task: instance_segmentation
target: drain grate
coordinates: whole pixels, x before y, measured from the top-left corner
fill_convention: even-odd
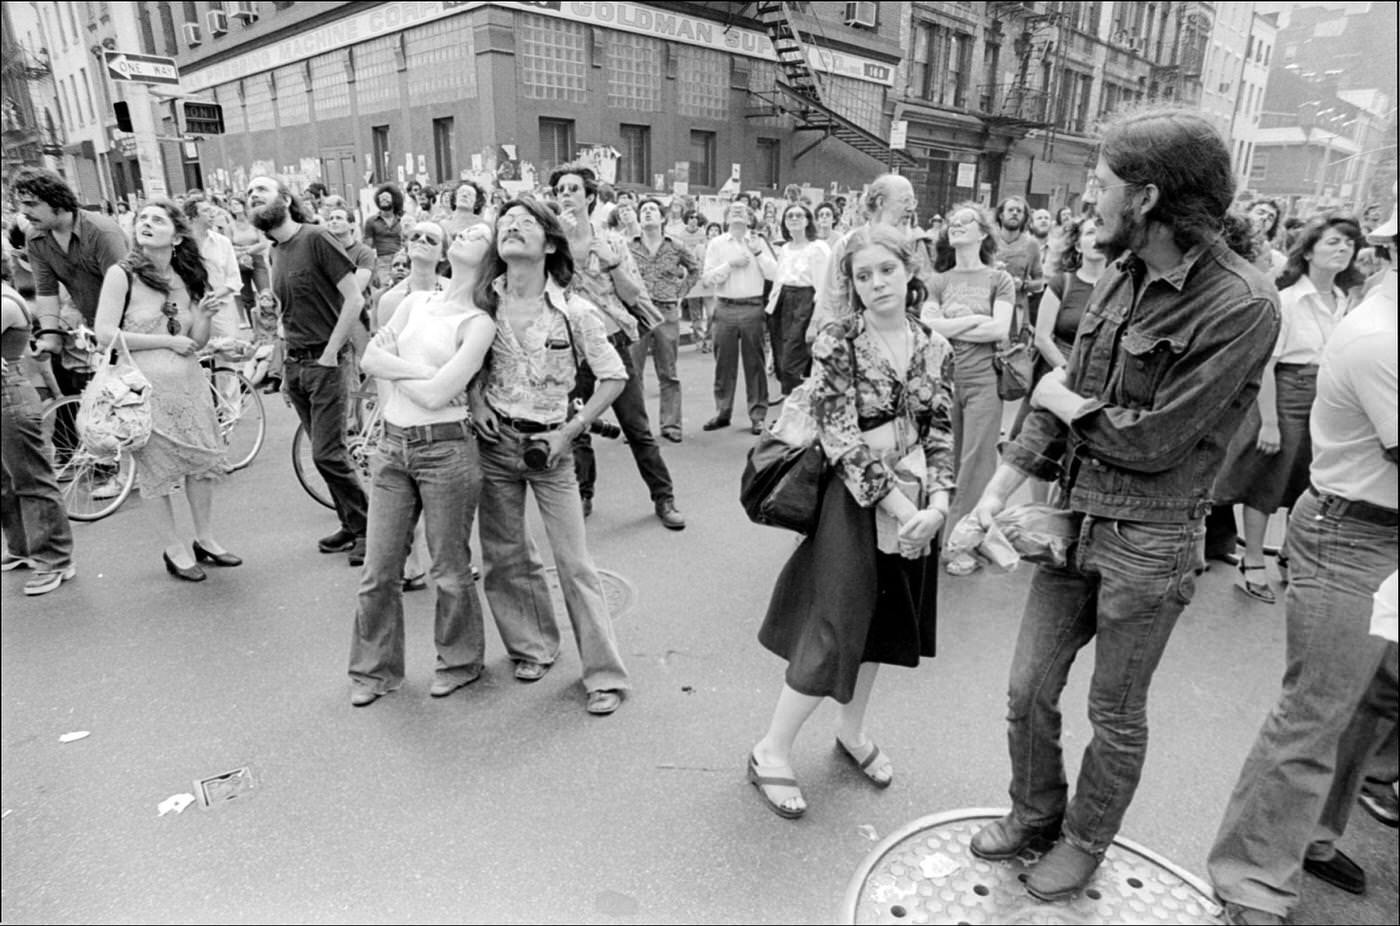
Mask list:
[[[970,809],[923,817],[893,833],[871,852],[850,882],[838,922],[849,924],[930,923],[971,924],[1218,924],[1223,912],[1206,884],[1167,860],[1126,839],[1116,839],[1089,885],[1075,899],[1060,903],[1044,903],[1027,894],[1021,881],[1039,856],[1031,851],[1010,862],[987,862],[970,854],[969,840],[983,826],[1006,811]]]
[[[206,809],[219,807],[248,795],[255,786],[250,767],[241,767],[224,773],[194,781],[194,788],[201,806]]]
[[[609,612],[614,620],[619,620],[629,615],[636,604],[638,597],[636,588],[631,582],[619,574],[610,570],[599,568],[598,571]],[[546,578],[556,611],[556,615],[562,619],[566,615],[565,604],[559,583],[556,566],[546,567]]]

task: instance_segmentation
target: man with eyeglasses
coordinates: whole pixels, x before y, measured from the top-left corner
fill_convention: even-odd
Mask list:
[[[322,553],[347,552],[350,566],[364,565],[368,502],[350,463],[344,437],[346,393],[342,362],[350,362],[345,351],[364,302],[354,264],[337,238],[326,227],[309,224],[309,216],[284,183],[270,176],[253,177],[247,195],[250,222],[272,240],[271,285],[281,304],[285,346],[284,390],[312,441],[314,465],[326,483],[340,521],[340,529],[317,542]]]
[[[1011,813],[974,834],[969,849],[984,860],[1010,860],[1034,845],[1052,846],[1026,874],[1026,889],[1041,901],[1067,900],[1087,887],[1116,836],[1142,776],[1148,742],[1147,695],[1178,617],[1194,595],[1212,483],[1231,438],[1255,395],[1281,323],[1274,285],[1229,247],[1239,225],[1230,211],[1235,181],[1228,144],[1198,111],[1164,108],[1124,114],[1106,128],[1095,173],[1099,182],[1096,246],[1114,259],[1092,291],[1068,365],[1044,375],[1031,396],[1032,409],[1018,437],[1003,445],[1001,463],[969,517],[985,530],[1028,476],[1059,483],[1067,534],[1076,538],[1067,563],[1038,565],[1032,576],[1010,671],[1008,705]],[[1061,697],[1077,652],[1093,643],[1094,663],[1087,701],[1092,733],[1071,792],[1063,762]]]
[[[479,507],[484,592],[519,681],[533,683],[544,676],[558,657],[561,638],[541,560],[526,523],[525,494],[531,488],[545,528],[582,665],[588,713],[604,716],[617,710],[630,683],[616,643],[601,581],[587,548],[585,525],[572,458],[573,443],[623,391],[629,378],[624,359],[607,338],[600,312],[585,299],[567,290],[576,268],[560,222],[546,206],[530,197],[506,203],[496,225],[496,268],[503,264],[506,271],[476,290],[483,307],[496,319],[497,328],[488,361],[469,393],[473,422],[481,439],[482,490]],[[571,392],[585,363],[597,382],[585,406],[571,415]]]
[[[574,274],[567,288],[595,305],[601,312],[608,339],[621,356],[628,379],[612,406],[641,476],[647,486],[658,518],[668,530],[683,530],[687,524],[676,506],[672,479],[650,425],[640,380],[633,362],[631,345],[639,340],[642,329],[652,330],[665,320],[652,303],[626,242],[619,233],[596,228],[589,217],[598,201],[598,184],[592,168],[578,164],[565,164],[552,171],[549,182],[561,210],[559,222],[567,238],[574,263]],[[596,461],[587,431],[575,436],[574,454],[584,515],[591,515],[596,477]],[[594,389],[594,373],[585,365],[579,374],[576,395],[586,401]]]

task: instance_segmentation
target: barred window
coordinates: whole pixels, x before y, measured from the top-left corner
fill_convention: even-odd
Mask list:
[[[721,120],[726,119],[728,114],[729,72],[728,56],[721,52],[681,45],[673,48],[678,57],[678,73],[679,109],[681,115]]]
[[[274,71],[277,91],[277,105],[279,117],[279,125],[283,127],[305,124],[309,121],[309,100],[302,63],[289,66]]]
[[[785,79],[781,74],[777,65],[772,62],[750,59],[748,63],[749,67],[749,79],[748,88],[751,92],[769,94],[775,93],[775,82]],[[771,116],[752,117],[748,120],[753,124],[761,126],[778,127],[782,125],[781,117],[777,116],[776,112]],[[748,105],[752,107],[759,107],[767,105],[756,98],[749,98]]]
[[[614,32],[608,34],[607,43],[606,68],[609,107],[652,112],[661,110],[662,66],[663,45],[660,41],[642,36]]]
[[[226,131],[231,134],[242,134],[248,131],[246,116],[242,101],[239,96],[236,82],[217,86],[215,92],[216,101],[223,107]]]
[[[413,66],[408,71],[410,99],[416,104],[450,103],[460,99],[478,97],[473,29],[468,18],[460,16],[435,22],[409,30],[406,36],[406,55]]]
[[[552,19],[532,14],[518,14],[517,19],[519,41],[517,58],[525,97],[529,99],[553,100],[583,103],[587,102],[587,53],[585,28],[581,24]]]
[[[821,74],[824,102],[836,112],[877,135],[883,134],[883,113],[885,98],[885,86],[838,75]]]
[[[267,73],[260,73],[244,79],[244,91],[249,132],[275,129],[274,114]]]
[[[369,113],[398,108],[399,92],[399,82],[395,68],[394,45],[398,40],[398,35],[392,35],[355,46],[352,51],[355,68],[355,84],[360,113]]]
[[[345,51],[336,51],[311,59],[311,79],[317,120],[345,117],[351,114],[345,55]]]

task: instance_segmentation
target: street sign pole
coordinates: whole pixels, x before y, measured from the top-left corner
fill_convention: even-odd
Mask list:
[[[179,76],[173,59],[131,54],[117,51],[107,51],[104,56],[106,74],[113,86],[113,98],[118,84],[124,88],[124,97],[130,105],[133,134],[145,197],[169,197],[164,161],[159,145],[157,122],[152,109],[153,99],[150,90],[151,84],[179,87]]]

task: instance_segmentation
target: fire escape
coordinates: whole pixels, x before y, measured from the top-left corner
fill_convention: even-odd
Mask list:
[[[755,4],[757,19],[763,23],[777,55],[783,78],[775,81],[772,90],[750,91],[751,96],[759,98],[771,112],[786,114],[797,120],[799,132],[820,132],[821,136],[796,153],[795,162],[827,138],[833,137],[883,163],[908,168],[917,167],[918,161],[905,151],[892,148],[872,127],[863,126],[839,112],[837,96],[825,82],[821,74],[811,68],[808,58],[821,55],[821,48],[810,44],[810,35],[803,37],[788,13],[794,4],[783,2],[760,2]]]
[[[1177,30],[1168,60],[1151,64],[1150,77],[1155,97],[1191,104],[1199,102],[1200,84],[1206,49],[1212,27],[1211,15],[1200,2],[1186,2],[1177,7]]]
[[[1017,77],[1013,82],[985,85],[980,88],[981,118],[987,127],[1022,135],[1031,130],[1050,127],[1053,123],[1050,90],[1031,86],[1030,68],[1032,60],[1038,57],[1048,63],[1055,53],[1054,28],[1059,22],[1059,13],[1033,14],[1021,2],[988,2],[987,13],[992,19],[992,32],[1000,33],[1004,16],[1012,27],[1021,29],[1011,44],[1018,63]]]
[[[0,139],[3,143],[3,154],[7,169],[24,165],[41,166],[42,155],[60,156],[63,151],[63,136],[50,118],[42,119],[34,104],[35,90],[42,94],[43,88],[34,85],[53,81],[47,51],[41,48],[36,55],[17,42],[6,41],[1,55],[0,80],[3,84],[3,98],[0,102]]]

